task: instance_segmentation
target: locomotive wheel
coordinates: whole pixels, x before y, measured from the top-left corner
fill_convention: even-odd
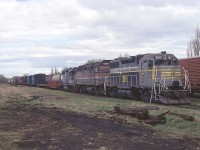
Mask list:
[[[109,95],[112,97],[117,97],[117,89],[115,88],[113,88],[109,90]]]
[[[99,87],[97,85],[95,89],[95,94],[98,95],[99,95]]]
[[[151,92],[148,90],[143,90],[141,93],[141,100],[147,102],[149,102],[151,97]]]
[[[99,88],[99,95],[104,95],[104,89],[101,85]]]

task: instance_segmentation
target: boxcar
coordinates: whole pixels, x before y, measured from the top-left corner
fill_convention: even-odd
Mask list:
[[[51,80],[52,76],[51,74],[45,76],[45,81],[47,84],[48,86],[48,84]]]
[[[32,84],[33,86],[37,86],[41,87],[46,84],[45,78],[45,74],[36,74],[32,76],[32,82],[33,80]]]
[[[192,57],[194,58],[190,58],[180,59],[179,61],[180,65],[188,72],[189,78],[189,79],[191,86],[192,93],[196,92],[200,92],[200,57]],[[183,69],[182,71],[184,71]]]
[[[30,86],[32,85],[32,75],[29,75],[27,81],[27,85]]]
[[[29,77],[28,76],[24,76],[24,81],[25,81],[24,85],[28,85],[29,81]]]
[[[20,85],[24,85],[25,83],[25,77],[24,76],[20,76],[19,78],[18,76],[18,84]]]

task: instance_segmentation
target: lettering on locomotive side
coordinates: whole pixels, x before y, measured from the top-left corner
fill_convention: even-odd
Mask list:
[[[122,82],[128,82],[128,77],[126,76],[122,76]]]
[[[175,76],[175,69],[173,67],[171,70],[171,76]]]

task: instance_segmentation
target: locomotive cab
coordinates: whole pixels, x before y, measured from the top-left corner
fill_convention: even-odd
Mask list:
[[[161,52],[161,54],[147,54],[142,57],[139,62],[140,71],[139,76],[140,87],[143,89],[141,94],[142,99],[148,101],[158,101],[162,103],[169,104],[171,104],[190,103],[190,99],[188,97],[190,89],[190,86],[188,78],[186,73],[182,74],[181,73],[181,68],[178,63],[178,59],[172,54],[168,54],[165,52]],[[183,78],[184,76],[184,80],[182,80]]]
[[[76,67],[72,67],[74,68],[65,68],[62,70],[61,81],[62,81],[64,90],[69,91],[74,91],[74,87],[75,81],[74,83],[74,78],[76,71]]]

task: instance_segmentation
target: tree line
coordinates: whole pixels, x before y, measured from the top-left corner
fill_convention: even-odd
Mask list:
[[[8,79],[2,74],[0,74],[0,83],[7,83]]]

